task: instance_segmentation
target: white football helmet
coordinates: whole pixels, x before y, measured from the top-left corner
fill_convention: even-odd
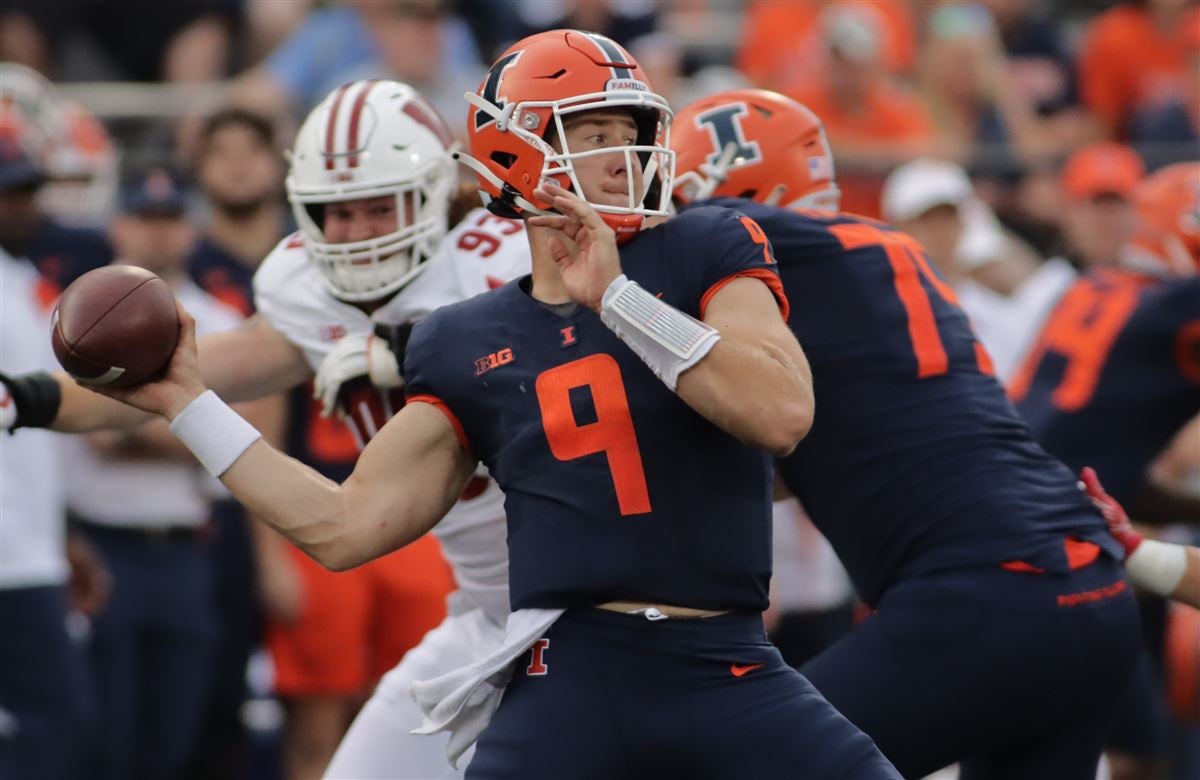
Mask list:
[[[39,199],[46,209],[56,217],[68,223],[98,226],[106,225],[114,210],[118,185],[120,153],[104,126],[97,118],[76,102],[63,100],[59,107],[62,120],[60,135],[51,146],[45,165],[49,177],[39,193]]]
[[[390,80],[362,80],[343,85],[326,97],[307,117],[296,138],[285,187],[308,252],[324,276],[333,296],[349,302],[376,300],[403,287],[416,276],[435,251],[447,231],[448,206],[457,184],[457,171],[451,156],[457,146],[446,123],[413,87]],[[323,234],[319,205],[390,195],[395,196],[399,227],[394,232],[371,239],[339,244],[328,242]]]
[[[64,123],[56,90],[50,82],[36,70],[16,63],[0,62],[0,132],[14,139],[37,164],[44,166],[56,140],[62,133]]]

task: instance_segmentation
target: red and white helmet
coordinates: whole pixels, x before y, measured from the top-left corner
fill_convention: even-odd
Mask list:
[[[411,86],[389,80],[362,80],[343,85],[331,93],[308,115],[296,138],[285,188],[306,248],[336,298],[352,302],[376,300],[403,287],[421,271],[446,234],[448,209],[457,181],[452,155],[456,145],[446,124],[429,103]],[[395,197],[398,229],[381,237],[341,244],[325,240],[320,205],[390,195]]]
[[[118,185],[120,155],[109,134],[101,122],[81,105],[72,101],[61,101],[59,107],[62,120],[58,136],[49,148],[45,163],[48,179],[39,192],[39,199],[52,214],[67,222],[90,224],[105,224],[114,207]]]
[[[16,63],[0,62],[0,133],[16,141],[30,158],[40,165],[45,167],[51,148],[62,133],[63,119],[56,90],[50,82],[36,70]]]
[[[575,162],[584,157],[614,153],[614,147],[572,152],[567,144],[563,118],[577,112],[628,107],[638,127],[636,144],[618,149],[627,156],[628,202],[623,206],[591,203],[622,240],[634,236],[646,217],[668,215],[675,158],[668,145],[672,113],[666,100],[653,92],[644,72],[624,48],[602,35],[572,30],[553,30],[528,37],[511,46],[493,65],[476,93],[465,95],[471,105],[466,122],[471,154],[458,157],[478,174],[489,209],[502,216],[518,218],[523,212],[546,213],[551,206],[533,194],[541,179],[552,179],[583,197],[583,189],[575,172]],[[561,153],[549,143],[552,130],[562,147]],[[642,173],[641,188],[635,188],[635,170]]]
[[[1161,275],[1188,276],[1200,273],[1200,162],[1187,162],[1170,165],[1146,177],[1135,190],[1133,200],[1139,225],[1123,259],[1126,265]]]
[[[684,203],[716,196],[745,198],[773,205],[837,212],[841,193],[835,182],[833,158],[822,121],[805,106],[778,93],[765,90],[747,89],[727,91],[693,102],[677,113],[671,145],[678,157],[674,197]]]

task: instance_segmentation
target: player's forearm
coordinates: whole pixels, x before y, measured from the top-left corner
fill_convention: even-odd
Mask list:
[[[96,393],[78,384],[66,373],[58,373],[54,377],[58,382],[62,396],[60,406],[50,428],[63,433],[82,433],[106,430],[123,430],[133,428],[151,419],[153,415]]]
[[[341,486],[298,461],[287,456],[260,440],[248,448],[221,477],[221,481],[248,511],[274,529],[322,565],[336,571],[350,568],[377,556],[362,552],[347,509]]]
[[[701,362],[681,375],[677,388],[678,395],[701,415],[740,440],[778,456],[789,454],[812,427],[814,400],[811,378],[807,365],[800,366],[783,350],[768,343],[751,343],[733,336],[724,336]]]
[[[238,328],[204,336],[197,341],[199,365],[204,384],[229,403],[251,401],[286,391],[308,380],[313,374],[300,350],[289,342],[261,316],[255,316],[245,322]]]
[[[172,391],[170,399],[157,401],[162,414],[170,420],[172,433],[185,443],[209,472],[217,476],[244,507],[327,568],[338,571],[351,568],[410,543],[428,531],[452,507],[476,465],[460,444],[448,419],[435,408],[417,402],[402,410],[369,442],[350,477],[341,486],[268,445],[259,433],[213,394],[185,378],[183,390]]]
[[[1148,480],[1134,498],[1128,505],[1130,513],[1139,523],[1149,526],[1162,526],[1178,524],[1186,524],[1194,526],[1200,524],[1200,497],[1179,491],[1172,486],[1158,482],[1152,478]]]

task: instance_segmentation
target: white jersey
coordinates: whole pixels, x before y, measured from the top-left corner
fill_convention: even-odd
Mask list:
[[[496,217],[483,209],[475,209],[449,233],[423,272],[371,316],[355,306],[333,297],[297,235],[283,240],[261,265],[253,280],[257,312],[301,350],[315,373],[338,340],[346,335],[372,333],[376,322],[397,325],[418,321],[439,307],[464,300],[530,272],[528,245],[521,222]],[[502,624],[508,610],[506,529],[502,493],[492,480],[473,480],[462,498],[434,529],[461,590]],[[382,393],[364,379],[345,385],[341,413],[363,446],[403,404],[402,392]]]
[[[64,547],[65,511],[55,434],[44,430],[22,429],[11,435],[0,431],[0,589],[57,585],[66,581],[68,569]],[[0,367],[12,374],[54,369],[56,365],[50,346],[50,318],[38,308],[36,292],[37,274],[30,264],[15,260],[0,249],[0,310],[4,319],[0,332]]]
[[[68,507],[83,518],[100,525],[129,528],[171,528],[200,526],[209,519],[211,499],[218,494],[212,487],[213,479],[195,462],[185,462],[174,459],[118,458],[96,453],[83,437],[72,436],[63,440],[64,472],[71,475],[66,491]],[[198,336],[237,328],[243,318],[239,311],[208,294],[190,280],[185,278],[173,284],[173,292],[195,320]]]

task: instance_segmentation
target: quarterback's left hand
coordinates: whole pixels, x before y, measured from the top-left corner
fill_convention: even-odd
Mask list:
[[[531,225],[559,230],[562,235],[552,237],[550,248],[567,292],[571,299],[599,312],[604,293],[613,280],[622,274],[615,232],[586,201],[552,181],[546,179],[534,193],[551,203],[560,215],[541,215],[532,217],[527,221]]]
[[[323,406],[322,415],[328,417],[335,412],[341,387],[348,380],[366,375],[376,387],[387,390],[401,388],[405,385],[397,359],[384,340],[369,333],[347,335],[341,339],[324,359],[316,375],[314,385],[314,397],[321,400]]]

